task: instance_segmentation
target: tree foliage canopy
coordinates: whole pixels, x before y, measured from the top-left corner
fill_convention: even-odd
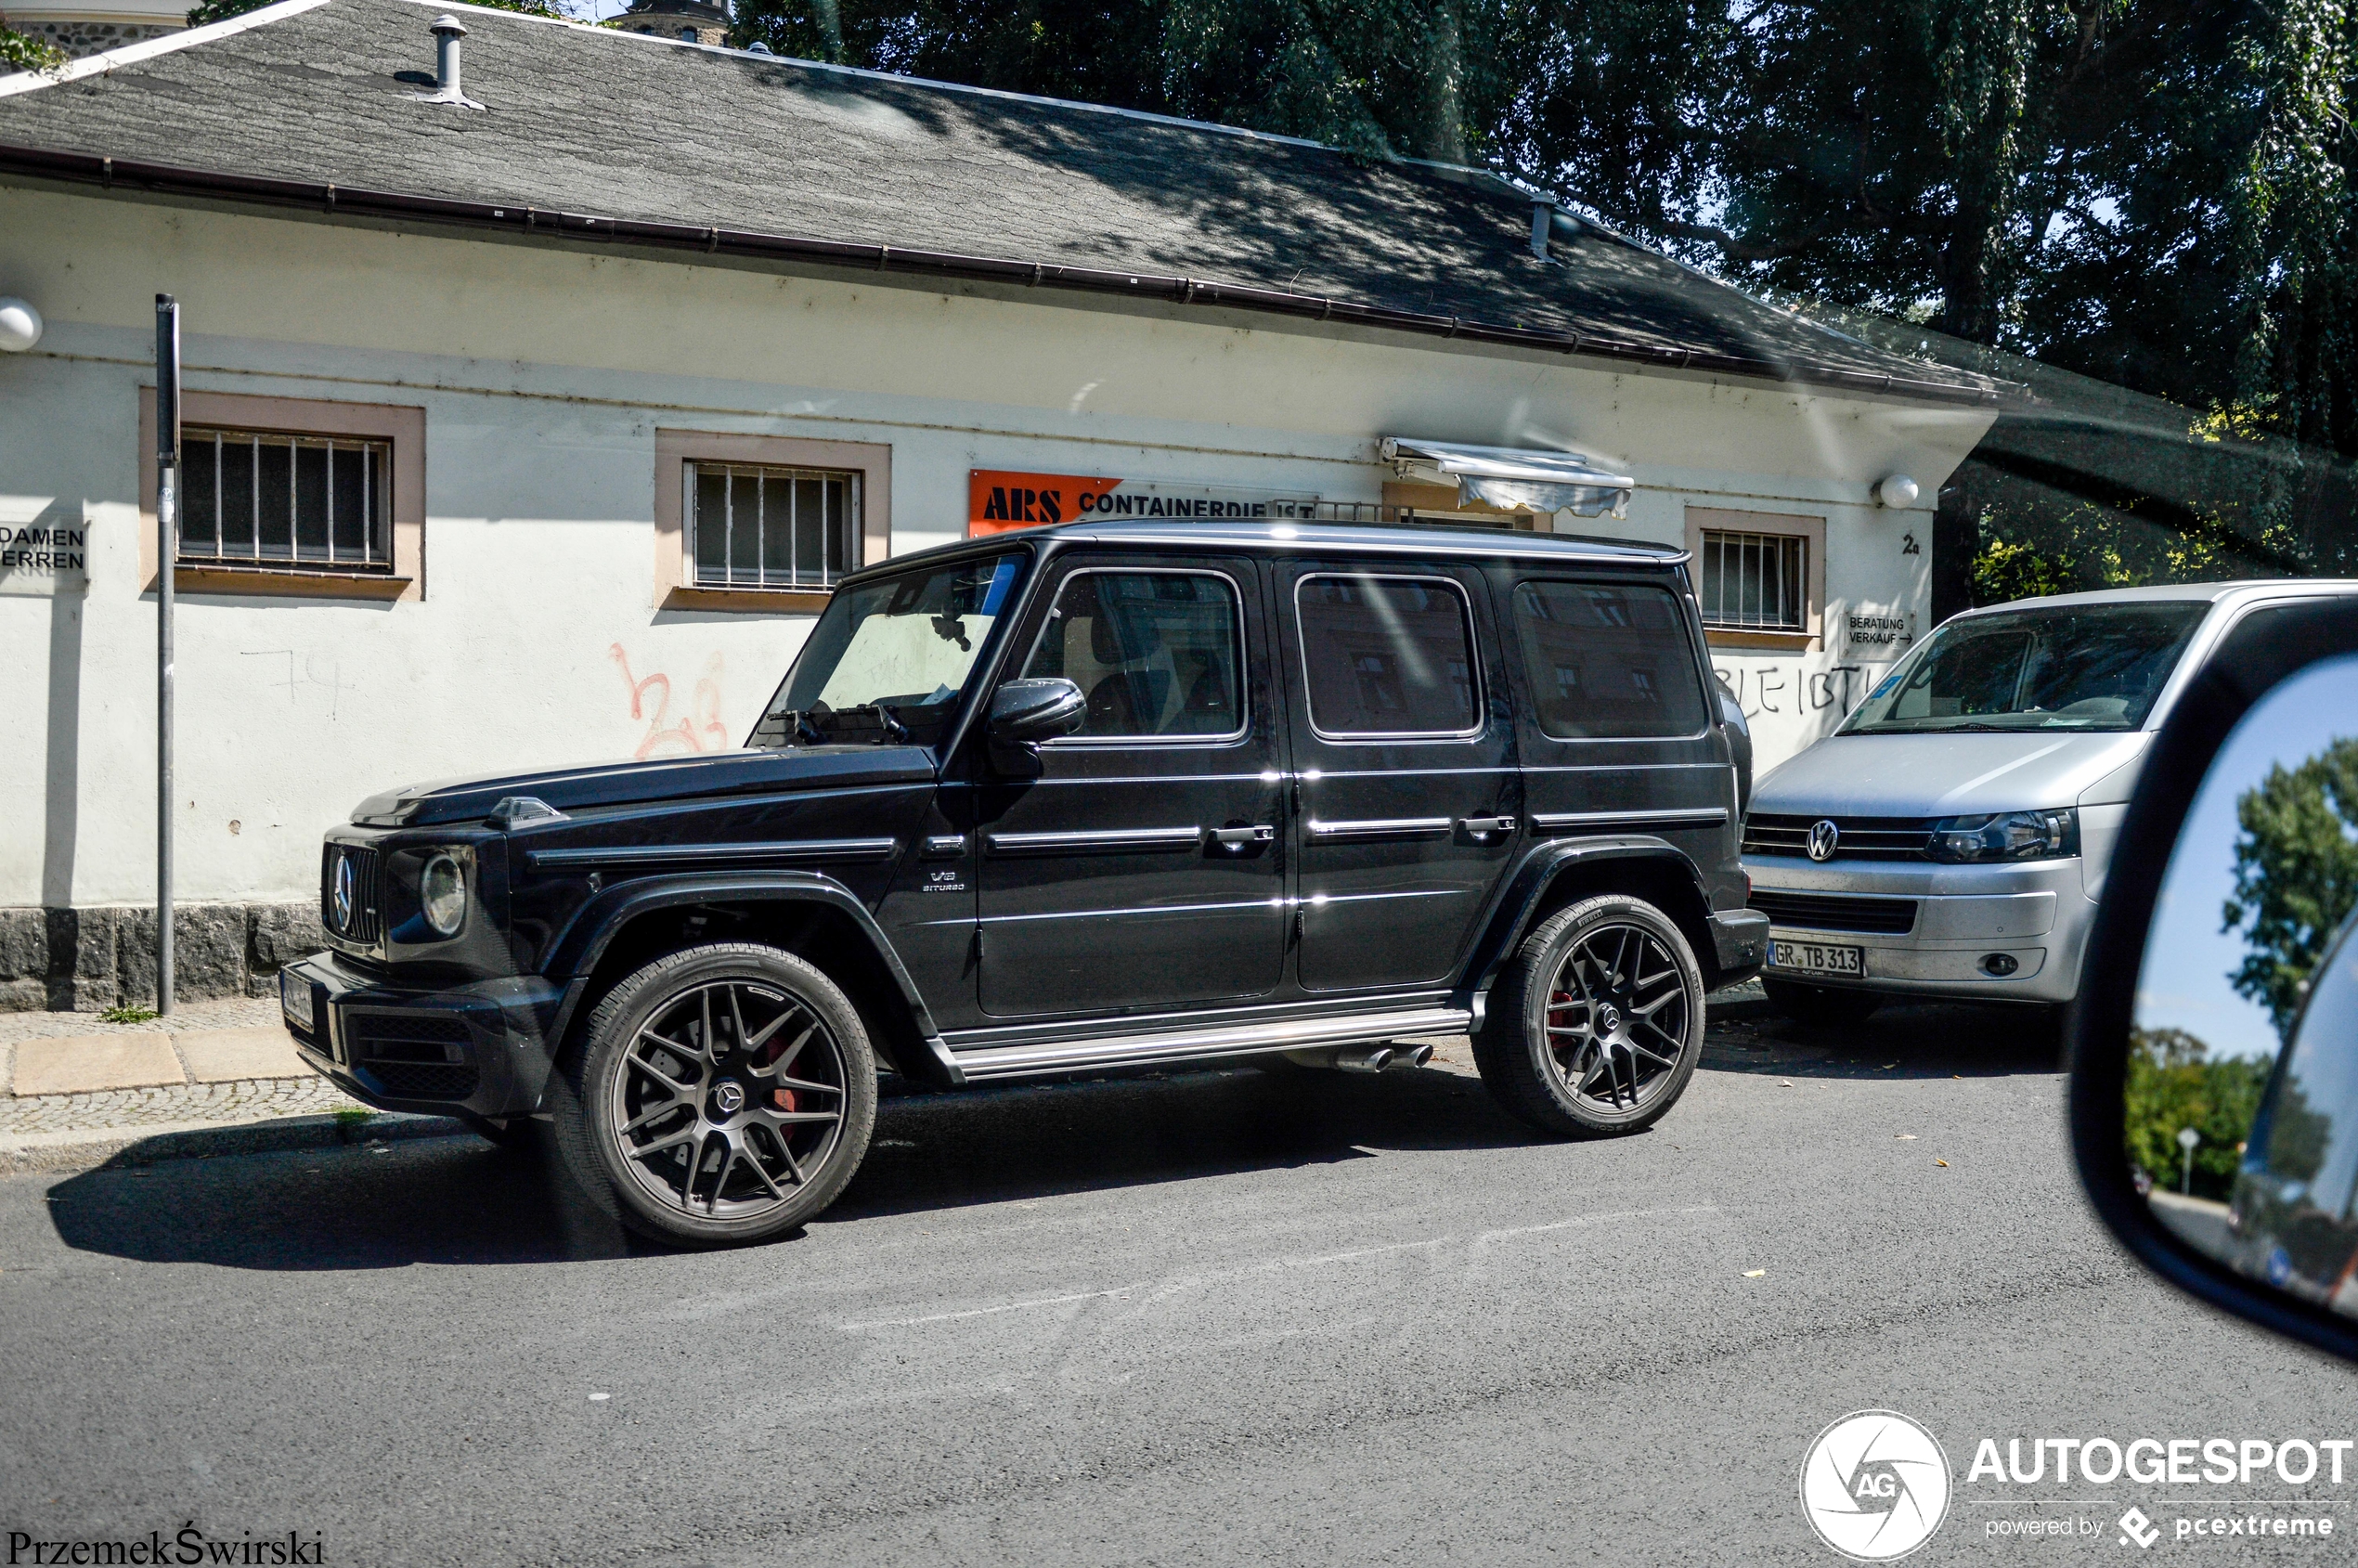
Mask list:
[[[2358,39],[2352,0],[1891,0],[1882,5],[1694,0],[741,0],[739,35],[786,53],[1021,92],[1072,97],[1317,138],[1367,154],[1474,162],[1553,188],[1615,224],[1743,284],[1922,321],[1955,337],[2013,349],[2234,420],[2239,428],[2358,453],[2358,416],[2348,369],[2358,339],[2358,271],[2350,110]]]
[[[2177,1191],[2185,1173],[2184,1153],[2176,1140],[2180,1130],[2192,1127],[2199,1136],[2192,1160],[2192,1195],[2221,1201],[2230,1198],[2246,1140],[2274,1065],[2271,1059],[2242,1057],[2212,1058],[2204,1043],[2178,1029],[2136,1031],[2131,1040],[2124,1088],[2124,1134],[2129,1160],[2153,1177],[2157,1185]]]
[[[2232,979],[2237,992],[2268,1009],[2280,1034],[2290,1029],[2312,973],[2341,924],[2358,903],[2358,739],[2339,739],[2291,769],[2278,765],[2237,800],[2238,836],[2235,846],[2235,888],[2222,913],[2223,930],[2243,932],[2248,952]]]

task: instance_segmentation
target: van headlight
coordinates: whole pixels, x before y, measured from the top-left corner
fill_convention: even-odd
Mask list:
[[[1963,815],[1937,822],[1926,850],[1933,860],[1954,863],[2026,861],[2077,855],[2079,851],[2079,818],[2075,808],[2054,810]]]
[[[466,912],[466,882],[463,869],[455,857],[445,852],[435,854],[425,863],[419,885],[421,912],[429,927],[441,937],[455,936],[462,927]]]

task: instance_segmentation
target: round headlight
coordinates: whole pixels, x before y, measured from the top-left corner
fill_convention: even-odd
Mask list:
[[[426,864],[420,880],[421,903],[425,919],[432,929],[445,937],[456,935],[463,924],[466,909],[466,891],[464,873],[456,859],[447,853],[437,853]]]

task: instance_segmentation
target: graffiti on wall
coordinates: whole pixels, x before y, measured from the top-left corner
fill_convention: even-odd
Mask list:
[[[646,729],[633,754],[639,760],[659,756],[678,756],[734,749],[733,734],[721,718],[723,658],[718,651],[710,655],[683,703],[669,674],[658,671],[639,679],[633,672],[628,653],[618,641],[610,646],[609,654],[617,667],[628,692],[629,719],[645,723]]]
[[[1748,720],[1768,714],[1809,717],[1832,710],[1834,719],[1845,716],[1867,689],[1859,683],[1867,667],[1857,664],[1840,664],[1815,670],[1804,670],[1788,664],[1765,662],[1747,667],[1730,663],[1714,665],[1714,675],[1735,695]]]

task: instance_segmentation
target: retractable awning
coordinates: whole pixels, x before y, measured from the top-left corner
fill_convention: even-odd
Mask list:
[[[1422,476],[1458,485],[1461,502],[1476,499],[1503,510],[1550,513],[1568,510],[1582,517],[1625,517],[1635,478],[1614,473],[1576,454],[1535,449],[1496,447],[1392,436],[1381,442],[1380,452],[1405,477]]]

